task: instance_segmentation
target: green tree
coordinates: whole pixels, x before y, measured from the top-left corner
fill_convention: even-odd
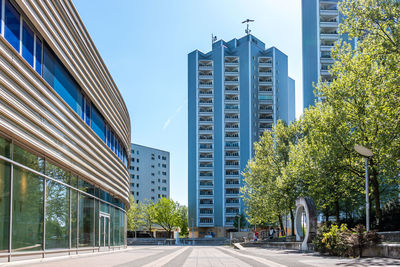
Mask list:
[[[131,194],[130,199],[130,208],[127,212],[127,229],[130,231],[135,231],[135,239],[136,237],[136,232],[140,227],[145,225],[144,214],[143,210],[143,205],[139,204],[134,201],[134,198]]]
[[[259,142],[254,144],[255,155],[253,159],[249,161],[246,171],[243,173],[244,179],[244,185],[241,190],[246,207],[246,213],[249,217],[250,224],[270,223],[271,224],[279,223],[282,230],[283,228],[283,217],[286,213],[290,213],[293,221],[294,201],[298,195],[295,183],[297,176],[284,175],[284,170],[289,161],[290,146],[297,142],[299,136],[297,131],[298,127],[297,123],[292,124],[288,127],[284,122],[278,121],[271,131],[265,131]]]
[[[343,120],[348,130],[345,135],[337,135],[338,142],[343,142],[342,150],[347,150],[353,156],[348,159],[351,168],[359,172],[363,170],[363,162],[360,156],[355,153],[353,149],[354,144],[361,144],[371,149],[375,155],[369,160],[370,166],[370,177],[374,204],[378,225],[382,216],[381,205],[382,194],[385,195],[398,186],[400,130],[400,107],[399,103],[400,91],[400,26],[398,22],[400,17],[400,7],[398,1],[388,0],[361,0],[357,1],[345,0],[338,6],[346,19],[340,27],[342,33],[346,34],[351,38],[357,38],[357,46],[353,47],[345,42],[338,44],[332,54],[335,61],[330,73],[334,78],[331,83],[319,83],[317,90],[324,99],[324,105],[330,107],[334,116]],[[346,139],[351,141],[346,143]]]
[[[187,237],[189,233],[188,230],[188,210],[187,206],[183,205],[179,205],[178,208],[178,225],[180,228],[180,236],[185,237]]]
[[[162,198],[154,205],[155,209],[155,219],[158,225],[160,225],[167,233],[170,239],[171,237],[172,239],[172,234],[173,228],[179,226],[179,219],[178,204],[172,200],[167,198]]]
[[[242,212],[241,214],[237,214],[234,219],[233,224],[234,228],[236,228],[240,233],[240,229],[246,228],[248,224],[247,220],[244,214]]]
[[[152,237],[153,237],[152,227],[156,222],[156,207],[155,203],[148,201],[144,203],[143,202],[142,210],[144,225],[147,229]]]

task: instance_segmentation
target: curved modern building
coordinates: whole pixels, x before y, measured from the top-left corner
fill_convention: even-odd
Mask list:
[[[129,207],[129,197],[130,189],[128,168],[130,151],[130,118],[123,99],[71,1],[57,0],[46,1],[32,0],[0,0],[0,14],[1,18],[0,37],[0,262],[35,257],[42,257],[57,253],[70,254],[125,246],[126,219],[125,212]]]

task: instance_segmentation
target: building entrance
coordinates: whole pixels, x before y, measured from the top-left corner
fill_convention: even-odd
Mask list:
[[[110,245],[110,215],[106,213],[100,212],[100,218],[99,216],[100,224],[99,222],[100,227],[99,231],[100,239],[99,237],[100,243],[100,247],[109,247]]]

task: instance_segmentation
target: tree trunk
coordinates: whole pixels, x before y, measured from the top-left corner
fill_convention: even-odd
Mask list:
[[[375,203],[375,208],[377,224],[378,228],[380,225],[380,224],[382,216],[382,211],[380,205],[380,193],[379,188],[378,173],[376,169],[376,167],[372,159],[370,161],[371,170],[371,174],[370,178],[373,190],[372,189]]]
[[[283,228],[284,229],[283,221],[282,220],[282,216],[280,215],[278,215],[278,217],[280,225],[280,235],[283,231],[284,232]]]
[[[324,212],[325,217],[325,221],[328,225],[329,219],[329,214],[327,210]]]
[[[294,223],[295,217],[294,219],[294,214],[292,209],[290,209],[291,225],[291,235],[294,236],[295,236],[295,230],[294,232],[295,227]]]
[[[337,198],[335,201],[335,209],[336,221],[339,226],[340,223],[340,210],[339,201]]]

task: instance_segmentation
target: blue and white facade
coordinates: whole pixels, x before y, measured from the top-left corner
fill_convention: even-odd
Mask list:
[[[221,40],[213,43],[211,52],[205,53],[195,50],[188,55],[188,136],[189,158],[188,179],[189,227],[193,229],[198,236],[203,236],[212,232],[217,236],[225,236],[225,230],[233,227],[234,217],[244,211],[240,196],[240,187],[242,183],[241,171],[245,169],[248,161],[253,155],[253,144],[265,130],[271,129],[273,124],[280,119],[289,122],[294,119],[295,108],[294,103],[294,81],[288,77],[288,57],[278,49],[274,47],[265,50],[265,44],[252,35],[247,35],[239,39],[234,39],[228,42]]]
[[[329,70],[334,61],[331,56],[331,51],[337,41],[342,38],[348,41],[346,36],[340,36],[338,30],[342,17],[338,9],[338,0],[302,0],[302,33],[303,73],[303,107],[306,108],[315,104],[318,99],[314,94],[314,87],[321,77],[321,81],[330,82],[332,79]]]

